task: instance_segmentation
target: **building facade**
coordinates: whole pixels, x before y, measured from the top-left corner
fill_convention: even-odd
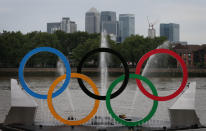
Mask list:
[[[148,38],[151,38],[152,39],[156,37],[156,30],[152,27],[153,28],[149,28],[148,31]]]
[[[180,35],[179,31],[180,33],[179,28],[180,30],[179,24],[171,23],[167,24],[160,24],[160,36],[164,36],[167,37],[168,41],[172,42],[176,42],[180,41]]]
[[[78,32],[77,31],[77,25],[74,21],[70,21],[70,33]]]
[[[61,23],[61,31],[63,31],[67,33],[70,33],[70,18],[68,17],[63,17]]]
[[[117,36],[118,32],[118,23],[116,19],[116,12],[110,11],[102,11],[101,14],[100,28],[101,32],[105,31],[109,34],[113,34],[113,35]]]
[[[188,68],[206,68],[206,45],[184,45],[178,44],[173,48],[175,52],[179,54],[184,61]],[[181,64],[177,63],[177,67],[181,66],[179,65]]]
[[[71,21],[69,17],[63,17],[61,22],[49,23],[47,23],[47,32],[49,33],[53,33],[58,30],[65,31],[63,32],[69,33],[73,33],[77,31],[77,24],[73,21]]]
[[[61,23],[59,22],[55,22],[53,23],[47,23],[47,32],[49,33],[53,33],[58,30],[60,30]]]
[[[61,30],[67,33],[73,33],[77,31],[77,26],[75,22],[70,20],[70,18],[68,17],[63,17],[61,23]]]
[[[96,8],[91,8],[90,10],[86,12],[85,19],[85,31],[89,33],[100,33],[100,14],[97,10]]]
[[[119,21],[118,21],[116,16],[116,12],[112,11],[103,11],[100,13],[98,12],[96,8],[92,8],[88,10],[85,15],[85,31],[89,33],[98,33],[106,31],[107,34],[110,35],[111,38],[117,42],[121,42],[123,41],[128,37],[135,34],[135,18],[134,14],[120,14],[119,17]]]
[[[135,15],[133,14],[120,14],[119,17],[119,29],[120,41],[122,42],[128,37],[135,34]]]

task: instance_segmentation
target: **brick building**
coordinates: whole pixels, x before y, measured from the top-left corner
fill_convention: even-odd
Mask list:
[[[173,47],[173,50],[180,55],[185,62],[188,68],[202,68],[206,67],[206,45],[182,45],[178,44]],[[178,68],[180,66],[178,62],[177,65]]]

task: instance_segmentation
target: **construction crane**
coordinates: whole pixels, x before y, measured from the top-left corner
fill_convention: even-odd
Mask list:
[[[149,25],[148,33],[148,37],[151,38],[155,38],[156,36],[156,32],[154,28],[154,25],[157,23],[157,19],[155,22],[151,23],[149,20],[149,19],[147,15],[148,26]]]
[[[158,21],[159,20],[154,21],[153,23],[149,21],[149,17],[147,15],[148,26],[149,24],[149,29],[154,29],[154,25],[156,25]]]

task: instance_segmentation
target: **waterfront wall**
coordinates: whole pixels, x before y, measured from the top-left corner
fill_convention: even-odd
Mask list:
[[[182,76],[182,72],[181,69],[175,68],[169,68],[171,69],[163,68],[158,68],[154,69],[150,69],[146,72],[151,75],[148,76]],[[57,73],[57,72],[56,68],[25,68],[24,73],[25,77],[27,75],[42,75],[40,76],[45,75],[45,76],[52,75],[56,75]],[[17,76],[18,74],[18,68],[0,68],[0,76]],[[193,69],[188,69],[189,76],[192,77],[206,77],[206,69],[201,69],[191,68]],[[122,68],[108,68],[108,73],[109,71],[110,75],[118,75],[123,73],[124,71],[124,69]],[[83,67],[82,72],[90,74],[96,74],[99,72],[98,68],[84,68]],[[130,73],[134,73],[136,69],[135,68],[131,68],[129,69]],[[76,71],[77,73],[76,68],[71,68],[71,72],[75,73]]]

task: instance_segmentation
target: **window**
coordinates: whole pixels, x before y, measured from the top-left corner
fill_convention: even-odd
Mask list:
[[[191,65],[191,60],[188,61],[189,65]]]
[[[188,56],[191,57],[191,53],[189,53]]]

